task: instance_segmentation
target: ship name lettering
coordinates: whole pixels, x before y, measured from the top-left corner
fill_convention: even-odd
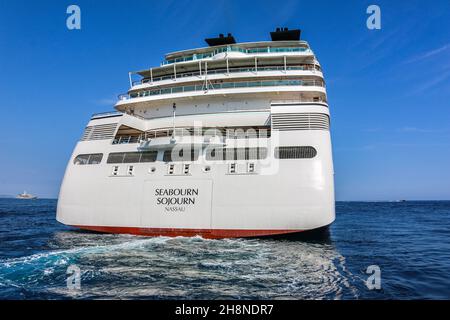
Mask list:
[[[159,198],[157,198],[157,204],[160,205],[195,205],[195,198],[189,198],[185,197],[181,198],[177,198],[173,197],[174,198],[165,197]]]
[[[198,188],[187,188],[181,189],[183,188],[167,189],[160,188],[155,190],[155,195],[158,196],[198,196],[199,192],[198,193]]]

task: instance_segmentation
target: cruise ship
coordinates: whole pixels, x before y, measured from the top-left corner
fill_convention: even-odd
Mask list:
[[[325,230],[335,219],[334,178],[330,132],[330,116],[322,67],[308,43],[300,39],[301,29],[276,28],[265,41],[237,42],[232,34],[205,39],[207,45],[200,48],[169,53],[159,66],[129,73],[130,89],[119,96],[114,111],[93,115],[76,145],[66,169],[58,200],[57,220],[64,224],[93,231],[151,236],[201,236],[205,238],[253,237],[292,235],[314,230]]]

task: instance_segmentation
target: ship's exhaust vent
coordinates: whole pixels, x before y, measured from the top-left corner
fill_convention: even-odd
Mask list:
[[[205,39],[206,43],[210,46],[217,46],[221,45],[234,44],[236,43],[235,39],[230,32],[229,34],[225,37],[223,34],[219,34],[219,36],[215,38],[209,38]]]
[[[112,123],[110,124],[106,124],[91,126],[86,126],[85,130],[81,139],[81,141],[98,140],[112,139],[114,136],[115,131],[117,126],[117,123]]]
[[[329,130],[330,124],[329,117],[327,114],[319,113],[271,113],[272,129],[275,130],[283,131],[300,130]]]
[[[296,41],[300,40],[301,31],[300,29],[296,29],[290,30],[287,28],[282,28],[278,27],[275,32],[270,32],[271,37],[272,41]]]

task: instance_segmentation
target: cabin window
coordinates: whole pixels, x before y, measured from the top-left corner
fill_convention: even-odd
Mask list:
[[[206,151],[206,160],[211,161],[220,161],[224,160],[224,149],[222,148],[207,148]]]
[[[157,157],[157,151],[151,151],[149,152],[124,152],[110,153],[108,156],[107,163],[138,163],[155,162]]]
[[[185,161],[195,161],[198,159],[199,155],[199,150],[197,149],[187,148],[175,149],[176,148],[164,151],[163,160],[164,162]]]
[[[84,155],[78,155],[74,160],[74,164],[77,165],[83,165],[88,164],[89,158],[90,155],[88,154]]]
[[[234,173],[236,172],[236,164],[234,163],[230,163],[229,166],[229,173],[233,174]]]
[[[103,154],[99,153],[101,154],[82,154],[77,156],[74,160],[74,164],[77,165],[97,164],[101,163],[101,162],[103,155]]]
[[[113,176],[117,176],[118,174],[119,166],[113,166],[112,170],[112,174]]]
[[[149,152],[142,152],[140,160],[141,163],[151,162],[155,162],[156,161],[158,152],[156,151],[151,151]]]
[[[128,169],[127,172],[129,176],[132,176],[134,171],[134,166],[130,165],[129,167],[128,165]]]
[[[227,148],[224,150],[225,160],[236,160],[236,154],[235,149],[231,148]]]
[[[246,153],[246,149],[249,149],[247,148],[238,148],[234,149],[235,156],[235,160],[244,160],[247,158],[245,157],[249,155],[250,154]]]
[[[100,164],[103,157],[103,154],[91,154],[89,160],[88,164]]]
[[[107,160],[107,163],[123,163],[124,153],[110,153]]]
[[[224,148],[226,149],[220,148],[211,148],[206,150],[206,160],[210,161],[231,160],[256,160],[265,159],[267,156],[267,148]]]
[[[310,146],[287,146],[285,147],[276,147],[275,150],[275,158],[280,159],[306,159],[313,158],[317,155],[317,151],[314,147]]]
[[[123,163],[139,163],[140,161],[141,154],[138,152],[126,152],[123,161]]]

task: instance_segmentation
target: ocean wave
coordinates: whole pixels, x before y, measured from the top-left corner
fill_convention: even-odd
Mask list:
[[[268,298],[276,296],[307,298],[331,295],[335,298],[350,287],[349,273],[345,271],[345,260],[332,246],[300,243],[279,242],[275,241],[235,239],[212,240],[199,237],[187,238],[182,237],[170,238],[166,237],[146,238],[127,236],[100,236],[96,234],[69,235],[65,233],[55,235],[53,241],[61,246],[73,245],[78,236],[84,239],[84,244],[97,242],[97,245],[87,245],[68,249],[43,252],[18,258],[0,260],[0,284],[4,286],[12,286],[30,289],[44,285],[52,293],[72,295],[65,287],[66,272],[68,265],[77,264],[82,272],[83,292],[81,296],[85,298],[99,295],[103,287],[100,283],[115,282],[114,288],[109,288],[108,297],[135,297],[144,295],[151,298],[166,297],[182,297],[182,293],[194,298],[200,298],[194,289],[199,286],[208,291],[210,297],[245,297]]]

